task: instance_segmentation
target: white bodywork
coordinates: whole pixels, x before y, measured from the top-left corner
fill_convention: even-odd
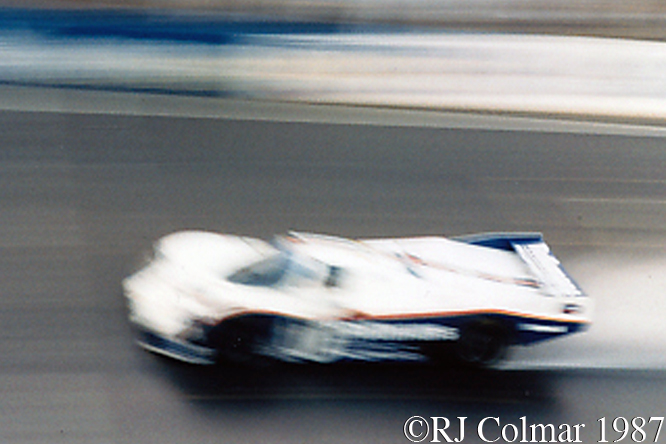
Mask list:
[[[156,243],[154,257],[147,266],[123,282],[132,321],[147,334],[139,343],[147,348],[188,362],[212,363],[215,350],[205,339],[206,328],[245,316],[260,315],[271,319],[270,337],[252,352],[288,361],[311,361],[328,362],[343,359],[418,359],[422,356],[412,346],[402,347],[395,344],[458,341],[465,326],[480,319],[498,321],[511,330],[511,344],[527,343],[580,330],[589,322],[588,299],[563,271],[559,263],[539,235],[485,235],[458,240],[436,237],[360,240],[296,233],[277,238],[271,243],[251,238],[194,231],[168,235]]]

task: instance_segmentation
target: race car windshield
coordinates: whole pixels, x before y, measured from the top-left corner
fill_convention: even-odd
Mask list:
[[[289,264],[289,260],[287,256],[283,254],[277,254],[270,257],[243,268],[237,271],[227,278],[228,280],[235,283],[254,286],[272,286],[277,284],[285,275]]]

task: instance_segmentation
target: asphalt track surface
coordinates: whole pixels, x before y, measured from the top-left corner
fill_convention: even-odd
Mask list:
[[[582,442],[600,441],[599,418],[607,417],[609,441],[620,437],[609,428],[613,419],[665,416],[666,384],[663,323],[666,255],[666,156],[662,131],[645,128],[522,122],[491,117],[460,125],[460,116],[442,115],[437,121],[415,114],[363,110],[279,107],[260,117],[245,113],[163,115],[110,111],[84,112],[70,106],[74,92],[60,92],[62,111],[0,110],[0,295],[0,443],[294,443],[409,442],[402,432],[406,420],[413,416],[467,417],[464,442],[480,442],[475,426],[488,415],[516,425],[524,415],[530,423],[582,425]],[[186,227],[265,237],[292,229],[357,237],[432,234],[454,235],[485,231],[542,231],[565,267],[596,302],[595,326],[586,334],[515,353],[503,370],[475,372],[415,365],[317,366],[263,369],[197,368],[154,356],[134,346],[119,285],[158,236]],[[653,442],[657,423],[646,425],[647,442]],[[489,439],[499,438],[499,427],[485,428]],[[148,104],[148,99],[126,96],[126,102]],[[93,95],[92,108],[101,103]]]

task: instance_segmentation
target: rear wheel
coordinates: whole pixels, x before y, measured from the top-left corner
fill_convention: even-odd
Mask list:
[[[498,322],[490,321],[482,321],[469,324],[461,329],[460,336],[456,344],[456,355],[460,362],[466,365],[474,367],[488,367],[501,361],[506,355],[509,342],[509,338],[508,329]]]

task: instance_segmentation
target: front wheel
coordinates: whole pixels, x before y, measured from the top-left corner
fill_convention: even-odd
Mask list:
[[[262,350],[270,340],[272,321],[269,317],[261,316],[249,316],[227,321],[213,328],[208,335],[209,344],[217,350],[218,362],[250,366],[262,366],[268,363],[267,357],[262,355]]]

